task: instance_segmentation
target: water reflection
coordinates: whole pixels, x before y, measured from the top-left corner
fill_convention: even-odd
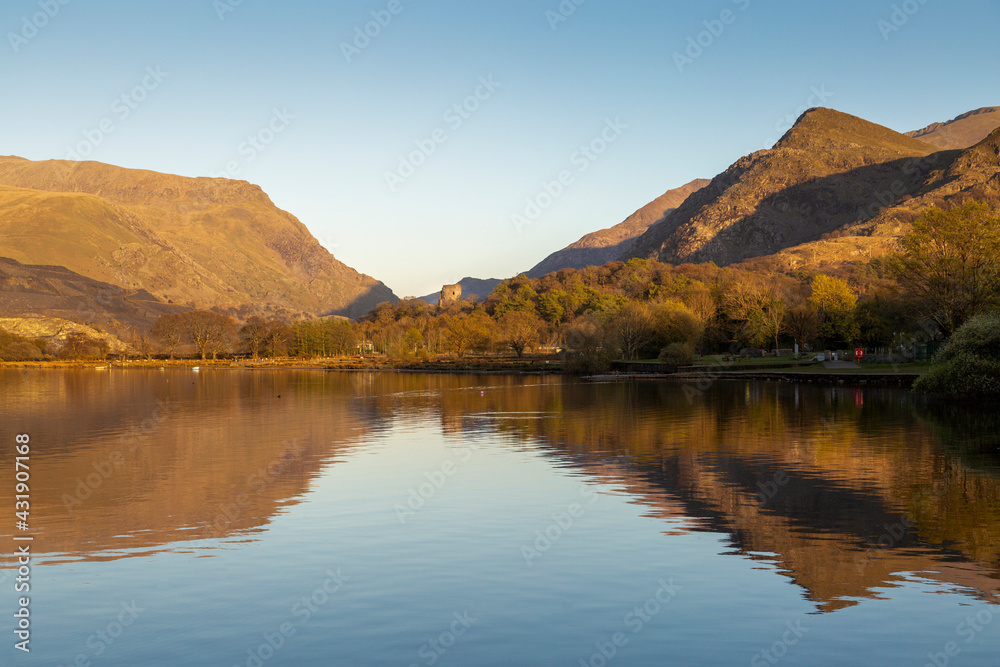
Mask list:
[[[389,429],[436,420],[445,436],[494,435],[507,446],[543,453],[552,464],[618,487],[662,523],[664,533],[711,531],[729,535],[733,551],[789,576],[821,612],[841,609],[917,575],[996,603],[1000,587],[1000,472],[997,461],[995,418],[918,402],[903,390],[719,382],[705,391],[678,383],[588,384],[556,377],[474,376],[301,372],[36,372],[0,371],[4,422],[33,434],[33,522],[45,529],[36,546],[51,559],[103,560],[167,549],[188,549],[195,540],[222,538],[214,547],[249,537],[295,505],[323,471],[355,453],[376,448]]]
[[[297,502],[324,465],[333,463],[371,429],[373,423],[363,404],[353,400],[353,384],[347,376],[301,373],[98,372],[83,370],[59,372],[2,372],[4,422],[32,435],[32,523],[38,527],[36,548],[54,559],[103,559],[146,554],[179,541],[230,536],[260,529],[278,512]],[[4,501],[13,505],[10,488],[3,486]]]

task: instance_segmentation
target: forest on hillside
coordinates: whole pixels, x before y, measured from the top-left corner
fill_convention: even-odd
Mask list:
[[[534,279],[522,275],[503,282],[482,302],[458,301],[435,307],[417,299],[382,304],[355,322],[338,317],[291,321],[253,316],[241,321],[221,312],[197,311],[160,316],[151,332],[136,332],[119,356],[154,357],[196,356],[205,359],[224,356],[324,358],[375,355],[389,360],[411,362],[448,356],[561,354],[571,367],[596,370],[617,359],[657,359],[680,365],[700,354],[754,354],[797,347],[802,351],[861,346],[889,354],[909,350],[916,341],[945,340],[969,318],[1000,306],[1000,270],[992,259],[1000,255],[1000,219],[988,206],[972,202],[950,210],[933,209],[924,214],[901,241],[899,254],[824,271],[763,272],[711,264],[670,265],[642,258],[581,269],[567,269]],[[44,343],[6,334],[0,339],[0,358],[8,361],[47,358],[105,358],[109,353],[106,343],[78,335],[52,355]]]

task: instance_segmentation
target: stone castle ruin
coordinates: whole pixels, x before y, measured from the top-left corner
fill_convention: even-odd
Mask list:
[[[440,305],[444,306],[450,303],[458,302],[462,297],[462,287],[459,283],[452,285],[445,285],[440,293]]]

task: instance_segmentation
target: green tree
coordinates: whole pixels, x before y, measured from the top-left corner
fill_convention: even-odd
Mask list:
[[[891,260],[890,269],[908,294],[914,299],[920,314],[934,321],[949,336],[968,319],[997,305],[1000,288],[1000,217],[984,203],[969,202],[964,205],[947,211],[937,208],[929,209],[915,222],[911,231],[901,240],[902,252]]]
[[[547,292],[539,296],[539,305],[538,309],[541,316],[553,327],[558,328],[562,321],[566,311],[565,304],[568,299],[568,295],[564,290],[555,289]]]

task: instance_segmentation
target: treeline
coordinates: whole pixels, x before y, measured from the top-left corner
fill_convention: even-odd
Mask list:
[[[675,266],[639,259],[580,270],[567,269],[534,280],[521,276],[503,283],[482,303],[463,302],[438,308],[414,300],[382,305],[354,326],[361,339],[370,342],[378,352],[398,357],[427,354],[511,351],[519,355],[538,347],[558,348],[570,366],[596,369],[615,359],[659,359],[680,365],[696,354],[745,353],[763,348],[813,350],[862,347],[892,355],[912,350],[915,342],[947,339],[971,317],[1000,307],[1000,220],[986,204],[970,202],[949,210],[931,209],[915,222],[896,254],[874,260],[842,264],[834,271],[798,271],[766,274],[738,268],[720,268],[712,264]]]
[[[761,350],[863,348],[902,351],[918,340],[946,339],[969,318],[1000,306],[1000,218],[985,205],[972,203],[947,211],[933,209],[917,220],[895,256],[840,265],[831,271],[762,272],[710,264],[676,266],[640,259],[577,270],[567,269],[533,280],[522,275],[501,283],[485,301],[451,303],[438,307],[415,299],[383,304],[355,323],[337,317],[289,322],[276,318],[250,317],[242,322],[219,312],[197,311],[161,316],[148,336],[138,336],[131,352],[141,356],[195,355],[203,359],[239,354],[254,358],[294,356],[303,358],[377,355],[393,360],[414,361],[443,355],[561,353],[568,368],[598,369],[617,359],[659,359],[675,364],[687,363],[695,354],[746,354]]]

